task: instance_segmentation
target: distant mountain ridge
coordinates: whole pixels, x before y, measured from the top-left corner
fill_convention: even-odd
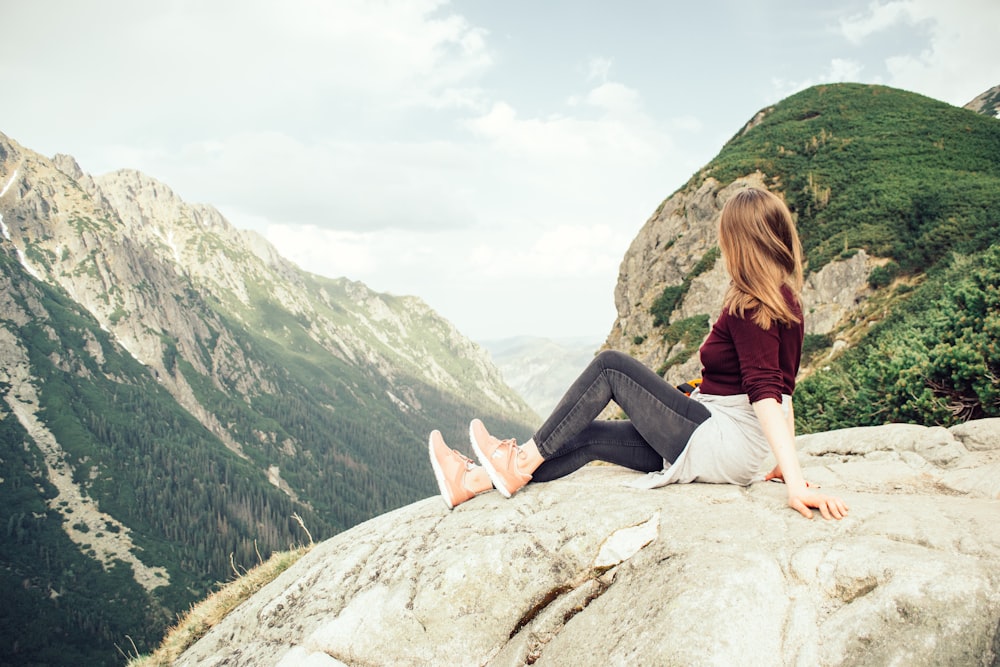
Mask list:
[[[481,341],[500,370],[506,383],[523,397],[541,419],[547,417],[572,383],[600,348],[600,342],[581,338],[565,339],[553,339],[529,336],[521,336],[504,339]]]
[[[504,382],[487,354],[417,298],[380,294],[355,281],[324,278],[301,271],[258,235],[234,229],[213,207],[185,203],[164,184],[136,171],[124,170],[94,178],[84,173],[69,155],[46,159],[0,133],[0,395],[1,523],[14,538],[0,546],[0,583],[16,597],[10,612],[0,612],[0,630],[12,643],[0,646],[0,660],[40,660],[47,646],[61,644],[60,661],[107,665],[118,660],[113,645],[129,634],[141,647],[156,639],[169,619],[238,567],[307,537],[292,515],[297,514],[316,540],[437,491],[426,465],[426,435],[439,427],[454,441],[464,436],[469,415],[481,414],[506,432],[524,434],[535,419],[527,405]]]

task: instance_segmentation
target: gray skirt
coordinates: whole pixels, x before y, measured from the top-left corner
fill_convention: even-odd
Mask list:
[[[725,483],[745,486],[761,478],[760,467],[771,450],[746,393],[728,396],[705,394],[696,391],[692,396],[708,408],[712,415],[695,430],[682,453],[672,464],[664,460],[664,470],[650,473],[627,484],[636,488],[655,488],[674,483]],[[791,403],[791,396],[783,395],[782,406],[787,415]]]

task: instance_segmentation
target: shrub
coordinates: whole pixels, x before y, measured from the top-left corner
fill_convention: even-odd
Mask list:
[[[948,426],[969,419],[1000,416],[1000,245],[970,258],[955,258],[947,269],[936,273],[907,297],[910,310],[887,319],[857,348],[842,356],[829,370],[819,371],[800,383],[796,393],[800,421],[806,432],[858,425],[873,425],[896,421]]]

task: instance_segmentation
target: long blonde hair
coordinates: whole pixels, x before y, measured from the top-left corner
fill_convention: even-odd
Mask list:
[[[721,213],[719,227],[719,243],[731,281],[724,299],[724,307],[740,318],[753,309],[753,321],[764,329],[769,329],[775,321],[788,325],[799,322],[800,318],[782,295],[781,286],[788,286],[797,302],[803,285],[802,248],[792,216],[782,199],[767,190],[752,187],[737,192],[726,203]]]

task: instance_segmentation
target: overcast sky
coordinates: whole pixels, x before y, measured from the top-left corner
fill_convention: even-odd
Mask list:
[[[236,227],[257,230],[306,271],[359,280],[380,291],[419,296],[476,341],[523,334],[603,340],[615,319],[613,292],[623,254],[646,219],[760,109],[812,84],[837,81],[880,83],[914,91],[960,106],[1000,81],[1000,3],[996,0],[776,0],[634,1],[456,0],[109,1],[0,0],[0,131],[41,154],[69,153],[92,175],[133,167],[167,184],[185,200],[216,205]]]

